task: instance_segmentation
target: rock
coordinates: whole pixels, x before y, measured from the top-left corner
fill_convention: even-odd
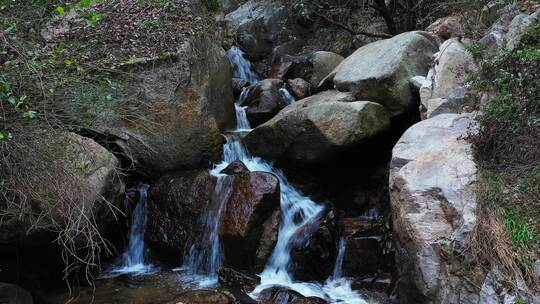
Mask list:
[[[457,299],[462,289],[467,287],[468,281],[454,275],[447,269],[451,269],[449,260],[442,256],[441,249],[445,243],[451,243],[458,250],[464,246],[464,242],[471,233],[476,223],[476,203],[475,198],[476,166],[473,157],[471,146],[462,136],[466,136],[472,118],[467,114],[442,114],[413,125],[405,132],[393,149],[389,178],[394,234],[398,248],[396,265],[403,277],[399,280],[399,289],[404,301],[408,298],[437,303],[454,302],[447,299]]]
[[[199,289],[197,290],[193,290],[187,291],[180,295],[178,298],[168,304],[231,304],[235,303],[234,298],[226,293],[217,290],[209,289]]]
[[[332,272],[338,251],[339,236],[340,234],[336,221],[334,212],[330,209],[322,212],[317,216],[300,227],[291,238],[291,257],[293,265],[293,275],[295,279],[304,281],[315,280],[321,281],[327,278]]]
[[[252,126],[257,126],[267,121],[273,117],[282,109],[287,105],[279,92],[280,87],[284,84],[280,79],[265,79],[250,87],[245,100],[243,101],[242,106],[247,106],[246,114],[249,121]]]
[[[255,265],[255,255],[262,235],[264,230],[263,224],[268,220],[273,212],[279,209],[280,203],[280,190],[278,178],[274,174],[263,172],[251,172],[225,177],[233,180],[232,185],[233,189],[228,199],[221,218],[220,235],[223,245],[225,257],[225,262],[229,265],[243,269],[254,269]]]
[[[151,188],[151,201],[148,205],[148,219],[145,239],[148,245],[158,257],[178,263],[184,252],[185,247],[190,237],[197,235],[198,221],[206,205],[210,201],[216,185],[216,177],[210,175],[209,170],[193,170],[168,174],[160,178]]]
[[[238,98],[244,89],[245,88],[250,86],[250,84],[247,80],[235,78],[233,78],[232,81],[233,92],[236,100]]]
[[[343,102],[355,100],[350,94],[333,91],[327,91],[298,101],[288,106],[272,119],[252,131],[244,138],[244,142],[251,153],[262,157],[266,159],[279,160],[303,164],[318,162],[341,151],[356,145],[373,136],[380,133],[389,127],[389,119],[383,107],[378,104],[366,101]]]
[[[337,90],[352,92],[355,97],[360,100],[368,100],[382,104],[392,116],[405,112],[414,104],[414,99],[409,87],[409,78],[418,75],[426,75],[430,65],[432,55],[438,50],[436,38],[425,32],[416,31],[403,33],[392,38],[378,41],[362,47],[344,60],[322,81],[319,87],[326,87],[328,82],[333,82]]]
[[[466,80],[466,76],[476,71],[478,67],[472,55],[466,50],[464,45],[458,39],[449,39],[442,44],[434,62],[434,66],[430,70],[427,77],[428,81],[424,82],[420,90],[421,101],[428,110],[431,111],[427,106],[427,99],[442,98],[447,98],[452,91],[464,85]]]
[[[25,130],[30,139],[25,144],[25,151],[44,155],[31,157],[37,160],[34,169],[11,167],[2,167],[8,172],[2,172],[8,176],[12,174],[22,174],[16,170],[25,170],[24,182],[33,184],[33,193],[28,193],[28,198],[32,202],[26,202],[16,207],[22,209],[12,210],[6,210],[5,204],[0,204],[0,211],[4,216],[0,223],[0,245],[18,242],[18,246],[25,246],[28,250],[42,246],[50,247],[55,237],[53,231],[57,231],[77,218],[93,219],[90,224],[96,227],[105,239],[109,236],[111,227],[117,220],[118,214],[114,214],[113,210],[119,206],[121,194],[124,190],[124,184],[117,172],[120,162],[113,154],[92,139],[81,136],[71,132],[33,128],[29,127]],[[15,211],[18,216],[9,216]],[[22,154],[16,157],[30,157]],[[81,220],[84,225],[89,223]],[[11,203],[20,203],[16,201]]]
[[[234,160],[236,161],[231,162],[226,168],[219,172],[222,174],[232,175],[250,172],[243,162],[239,160]]]
[[[262,271],[275,246],[277,242],[279,230],[281,216],[280,209],[274,211],[270,217],[264,222],[263,227],[263,231],[258,244],[256,252],[255,261],[255,271]]]
[[[446,17],[440,18],[426,28],[426,31],[439,38],[443,42],[451,38],[460,38],[464,36],[464,30],[459,17],[455,16]]]
[[[483,56],[486,57],[492,55],[505,45],[505,37],[511,22],[515,16],[519,14],[519,10],[514,5],[510,5],[501,9],[497,9],[495,14],[498,16],[498,20],[488,29],[486,33],[478,42],[483,48]]]
[[[413,76],[409,81],[409,82],[411,86],[414,90],[419,92],[421,88],[426,80],[426,77],[422,76]]]
[[[218,0],[218,2],[220,6],[220,11],[226,14],[227,14],[237,9],[243,2],[242,0]]]
[[[347,240],[346,247],[342,267],[342,272],[344,276],[349,277],[358,277],[358,276],[374,274],[382,267],[381,263],[383,254],[380,242],[380,237],[353,237],[348,239]]]
[[[33,299],[31,294],[22,288],[16,285],[0,282],[0,303],[5,304],[33,304]]]
[[[339,65],[344,59],[341,55],[335,53],[324,51],[318,51],[311,54],[309,58],[310,62],[312,63],[313,69],[311,77],[309,81],[312,87],[317,87],[321,81]]]
[[[95,132],[113,139],[124,155],[132,160],[136,169],[155,177],[172,170],[200,168],[208,166],[209,162],[219,160],[222,153],[222,131],[235,125],[235,115],[231,82],[231,69],[226,54],[212,37],[201,39],[193,37],[178,47],[178,52],[167,57],[135,59],[116,68],[119,72],[110,81],[115,91],[109,95],[110,88],[98,88],[91,92],[86,88],[70,88],[69,92],[58,91],[58,104],[69,118]],[[113,105],[103,104],[102,96],[109,96]],[[205,58],[205,60],[194,60],[194,58]],[[91,105],[84,104],[84,100]]]
[[[308,79],[312,74],[313,68],[312,64],[307,56],[302,56],[280,55],[275,51],[272,57],[271,69],[269,74],[269,78],[286,79],[292,79],[299,78]]]
[[[297,99],[301,99],[306,97],[310,95],[310,83],[301,78],[294,78],[296,79],[291,79],[287,81],[287,85],[293,96]]]
[[[327,301],[317,297],[304,297],[299,293],[285,287],[272,287],[261,292],[258,298],[260,304],[274,304],[278,303],[297,304],[327,304]]]
[[[520,43],[523,36],[528,28],[532,27],[534,24],[538,24],[539,20],[540,9],[530,15],[526,14],[520,14],[513,18],[509,26],[508,31],[505,38],[506,40],[506,48],[509,50],[513,50]]]
[[[231,268],[223,267],[218,270],[218,277],[219,283],[223,286],[228,288],[240,290],[246,293],[250,293],[254,290],[256,286],[260,284],[261,278],[257,275],[248,274],[234,270]]]

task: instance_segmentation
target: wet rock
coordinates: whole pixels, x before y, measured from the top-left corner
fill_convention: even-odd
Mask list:
[[[251,153],[262,157],[266,159],[279,160],[286,162],[294,162],[300,164],[315,163],[346,149],[361,143],[365,140],[386,130],[389,126],[389,119],[384,108],[378,104],[366,101],[344,102],[355,100],[349,93],[343,93],[335,91],[327,91],[298,101],[288,106],[271,120],[256,128],[244,138],[244,142]]]
[[[453,244],[457,251],[465,245],[465,241],[471,234],[476,223],[476,205],[475,196],[476,168],[470,143],[461,138],[467,134],[471,117],[467,114],[442,114],[413,125],[405,132],[393,149],[389,177],[394,233],[398,249],[396,264],[401,274],[399,289],[404,301],[415,299],[423,299],[427,302],[442,303],[464,298],[463,290],[477,290],[467,285],[469,280],[454,276],[448,269],[452,268],[449,264],[451,259],[442,256],[441,250],[446,242]]]
[[[283,82],[280,79],[264,79],[248,89],[249,91],[246,98],[242,104],[242,106],[247,106],[246,113],[249,121],[252,126],[257,126],[267,121],[273,117],[282,109],[286,106],[286,104],[278,90],[283,86]]]
[[[333,83],[338,90],[352,92],[355,97],[360,100],[368,100],[382,104],[392,116],[402,113],[409,109],[415,102],[414,98],[409,87],[409,78],[418,75],[426,75],[432,60],[432,55],[437,51],[438,45],[436,38],[425,32],[417,31],[404,33],[391,38],[374,42],[360,48],[344,60],[321,82],[320,87],[327,87],[329,83]]]
[[[178,298],[168,304],[234,304],[234,299],[232,296],[225,293],[217,290],[207,289],[200,289],[198,290],[194,290],[188,291],[180,295]]]
[[[216,184],[216,178],[210,174],[208,170],[193,170],[168,174],[160,178],[151,188],[151,201],[148,205],[148,220],[145,238],[148,245],[158,257],[177,263],[179,258],[183,256],[185,246],[191,236],[197,235],[196,227],[201,211],[210,200]]]
[[[274,304],[278,303],[282,304],[325,304],[329,303],[325,300],[317,297],[304,297],[299,293],[285,287],[274,287],[265,290],[261,292],[258,299],[260,304]]]
[[[274,174],[263,172],[252,172],[228,176],[229,179],[233,179],[232,184],[233,188],[222,215],[220,231],[220,236],[222,240],[227,265],[243,269],[254,269],[256,251],[264,231],[264,224],[270,217],[275,210],[279,209],[280,203],[280,190],[278,178]]]
[[[478,69],[477,65],[473,57],[465,48],[464,44],[459,39],[449,39],[442,44],[434,62],[434,66],[430,70],[424,83],[420,89],[420,93],[422,105],[426,108],[429,116],[433,116],[433,112],[435,108],[439,107],[444,103],[448,107],[448,98],[451,92],[461,87],[465,84],[466,76],[474,72]],[[459,113],[460,106],[454,103],[451,105],[457,109],[454,113]],[[438,99],[435,101],[427,102],[432,99]],[[441,98],[447,100],[442,102]]]
[[[32,304],[33,300],[32,295],[27,291],[20,287],[16,285],[0,282],[0,303],[5,304]]]
[[[300,78],[307,79],[311,76],[313,68],[312,64],[307,56],[297,56],[273,54],[272,58],[271,69],[268,77],[282,79],[291,79]]]
[[[312,87],[316,88],[322,80],[336,68],[344,59],[341,55],[335,53],[324,51],[318,51],[311,54],[309,59],[313,67],[313,70],[309,81]]]
[[[238,174],[250,172],[243,162],[239,160],[234,160],[236,161],[231,162],[226,168],[221,171],[220,172],[220,173],[229,175],[233,175]]]
[[[234,96],[236,100],[237,100],[244,88],[245,88],[251,85],[250,84],[249,81],[243,79],[233,78],[232,80],[232,84]]]
[[[246,293],[249,293],[253,291],[257,285],[259,285],[261,281],[260,277],[257,275],[244,273],[231,268],[223,267],[218,270],[218,279],[220,284],[224,287],[232,289],[240,290]]]
[[[306,97],[310,95],[310,90],[311,88],[309,83],[303,79],[301,78],[294,78],[296,79],[291,79],[287,81],[287,86],[291,92],[293,96],[297,99],[301,99]]]
[[[340,235],[333,210],[325,210],[297,230],[291,239],[291,257],[293,264],[293,270],[294,278],[300,280],[325,280],[332,272],[337,254]]]
[[[280,209],[276,209],[272,214],[263,224],[263,231],[258,244],[256,252],[255,261],[255,270],[259,272],[263,270],[265,265],[273,250],[277,242],[281,217]]]
[[[351,237],[347,239],[346,248],[343,261],[342,271],[344,276],[349,277],[355,277],[363,275],[367,275],[376,273],[378,269],[382,268],[381,261],[382,263],[382,250],[380,242],[381,238],[376,236],[371,237]]]
[[[437,19],[437,20],[426,28],[426,31],[430,33],[440,39],[440,41],[445,41],[451,38],[458,38],[464,36],[464,30],[459,17],[455,16],[448,16],[450,17],[445,17]]]

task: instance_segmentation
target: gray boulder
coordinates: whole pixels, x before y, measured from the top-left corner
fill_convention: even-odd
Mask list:
[[[456,303],[470,296],[477,299],[477,295],[464,294],[469,288],[467,280],[455,277],[451,270],[451,261],[443,256],[443,251],[451,244],[460,250],[476,224],[476,213],[475,186],[477,169],[473,157],[471,145],[461,137],[466,135],[471,121],[470,115],[442,114],[416,124],[406,131],[393,149],[389,179],[394,231],[398,248],[397,265],[402,276],[400,288],[404,297],[421,298],[427,303]]]
[[[526,14],[520,14],[515,17],[510,24],[506,36],[506,48],[509,50],[513,50],[520,43],[523,36],[528,28],[539,22],[540,7],[537,11],[530,15]]]
[[[341,55],[332,52],[322,51],[318,51],[311,54],[309,59],[312,64],[313,68],[311,78],[308,80],[313,87],[317,87],[321,81],[339,65],[344,59]]]
[[[327,91],[298,101],[288,106],[271,120],[256,128],[244,138],[244,142],[251,153],[269,159],[303,163],[314,163],[359,143],[383,131],[389,127],[389,119],[387,113],[381,105],[366,101],[355,101],[351,94],[334,91]]]
[[[431,63],[432,56],[437,50],[438,44],[436,38],[426,32],[416,31],[401,34],[389,39],[381,40],[362,47],[344,60],[321,82],[320,87],[328,87],[328,82],[333,82],[337,90],[352,92],[357,99],[368,100],[382,104],[392,116],[403,113],[413,105],[414,99],[409,86],[409,78],[418,75],[426,75]]]
[[[257,126],[269,120],[277,114],[280,110],[284,108],[287,104],[279,91],[283,84],[283,82],[279,79],[264,79],[249,88],[246,96],[241,105],[248,108],[246,110],[247,117],[252,127],[253,126]]]

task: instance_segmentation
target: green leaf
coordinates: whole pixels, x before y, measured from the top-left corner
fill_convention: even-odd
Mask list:
[[[78,4],[80,8],[86,8],[91,6],[93,2],[92,0],[80,0]]]
[[[0,131],[0,140],[4,140],[6,137],[3,132]]]
[[[110,101],[113,99],[111,94],[108,94],[106,97],[107,100]]]
[[[73,63],[70,59],[66,59],[65,61],[64,59],[64,64],[67,66],[69,66],[73,64]]]
[[[15,98],[13,97],[9,97],[7,100],[10,104],[15,105],[16,105],[17,102]]]
[[[37,112],[35,111],[30,110],[28,111],[23,113],[23,117],[26,118],[28,118],[32,119],[36,117],[37,116]]]
[[[65,9],[61,6],[57,6],[55,10],[59,15],[64,15],[65,13]]]

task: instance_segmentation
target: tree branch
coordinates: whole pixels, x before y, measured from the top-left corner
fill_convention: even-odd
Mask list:
[[[320,13],[313,9],[313,13],[327,22],[347,31],[348,32],[353,35],[362,35],[370,37],[385,38],[391,38],[392,36],[393,35],[382,33],[374,33],[363,31],[357,31],[353,29],[346,25],[331,19],[328,17]]]

